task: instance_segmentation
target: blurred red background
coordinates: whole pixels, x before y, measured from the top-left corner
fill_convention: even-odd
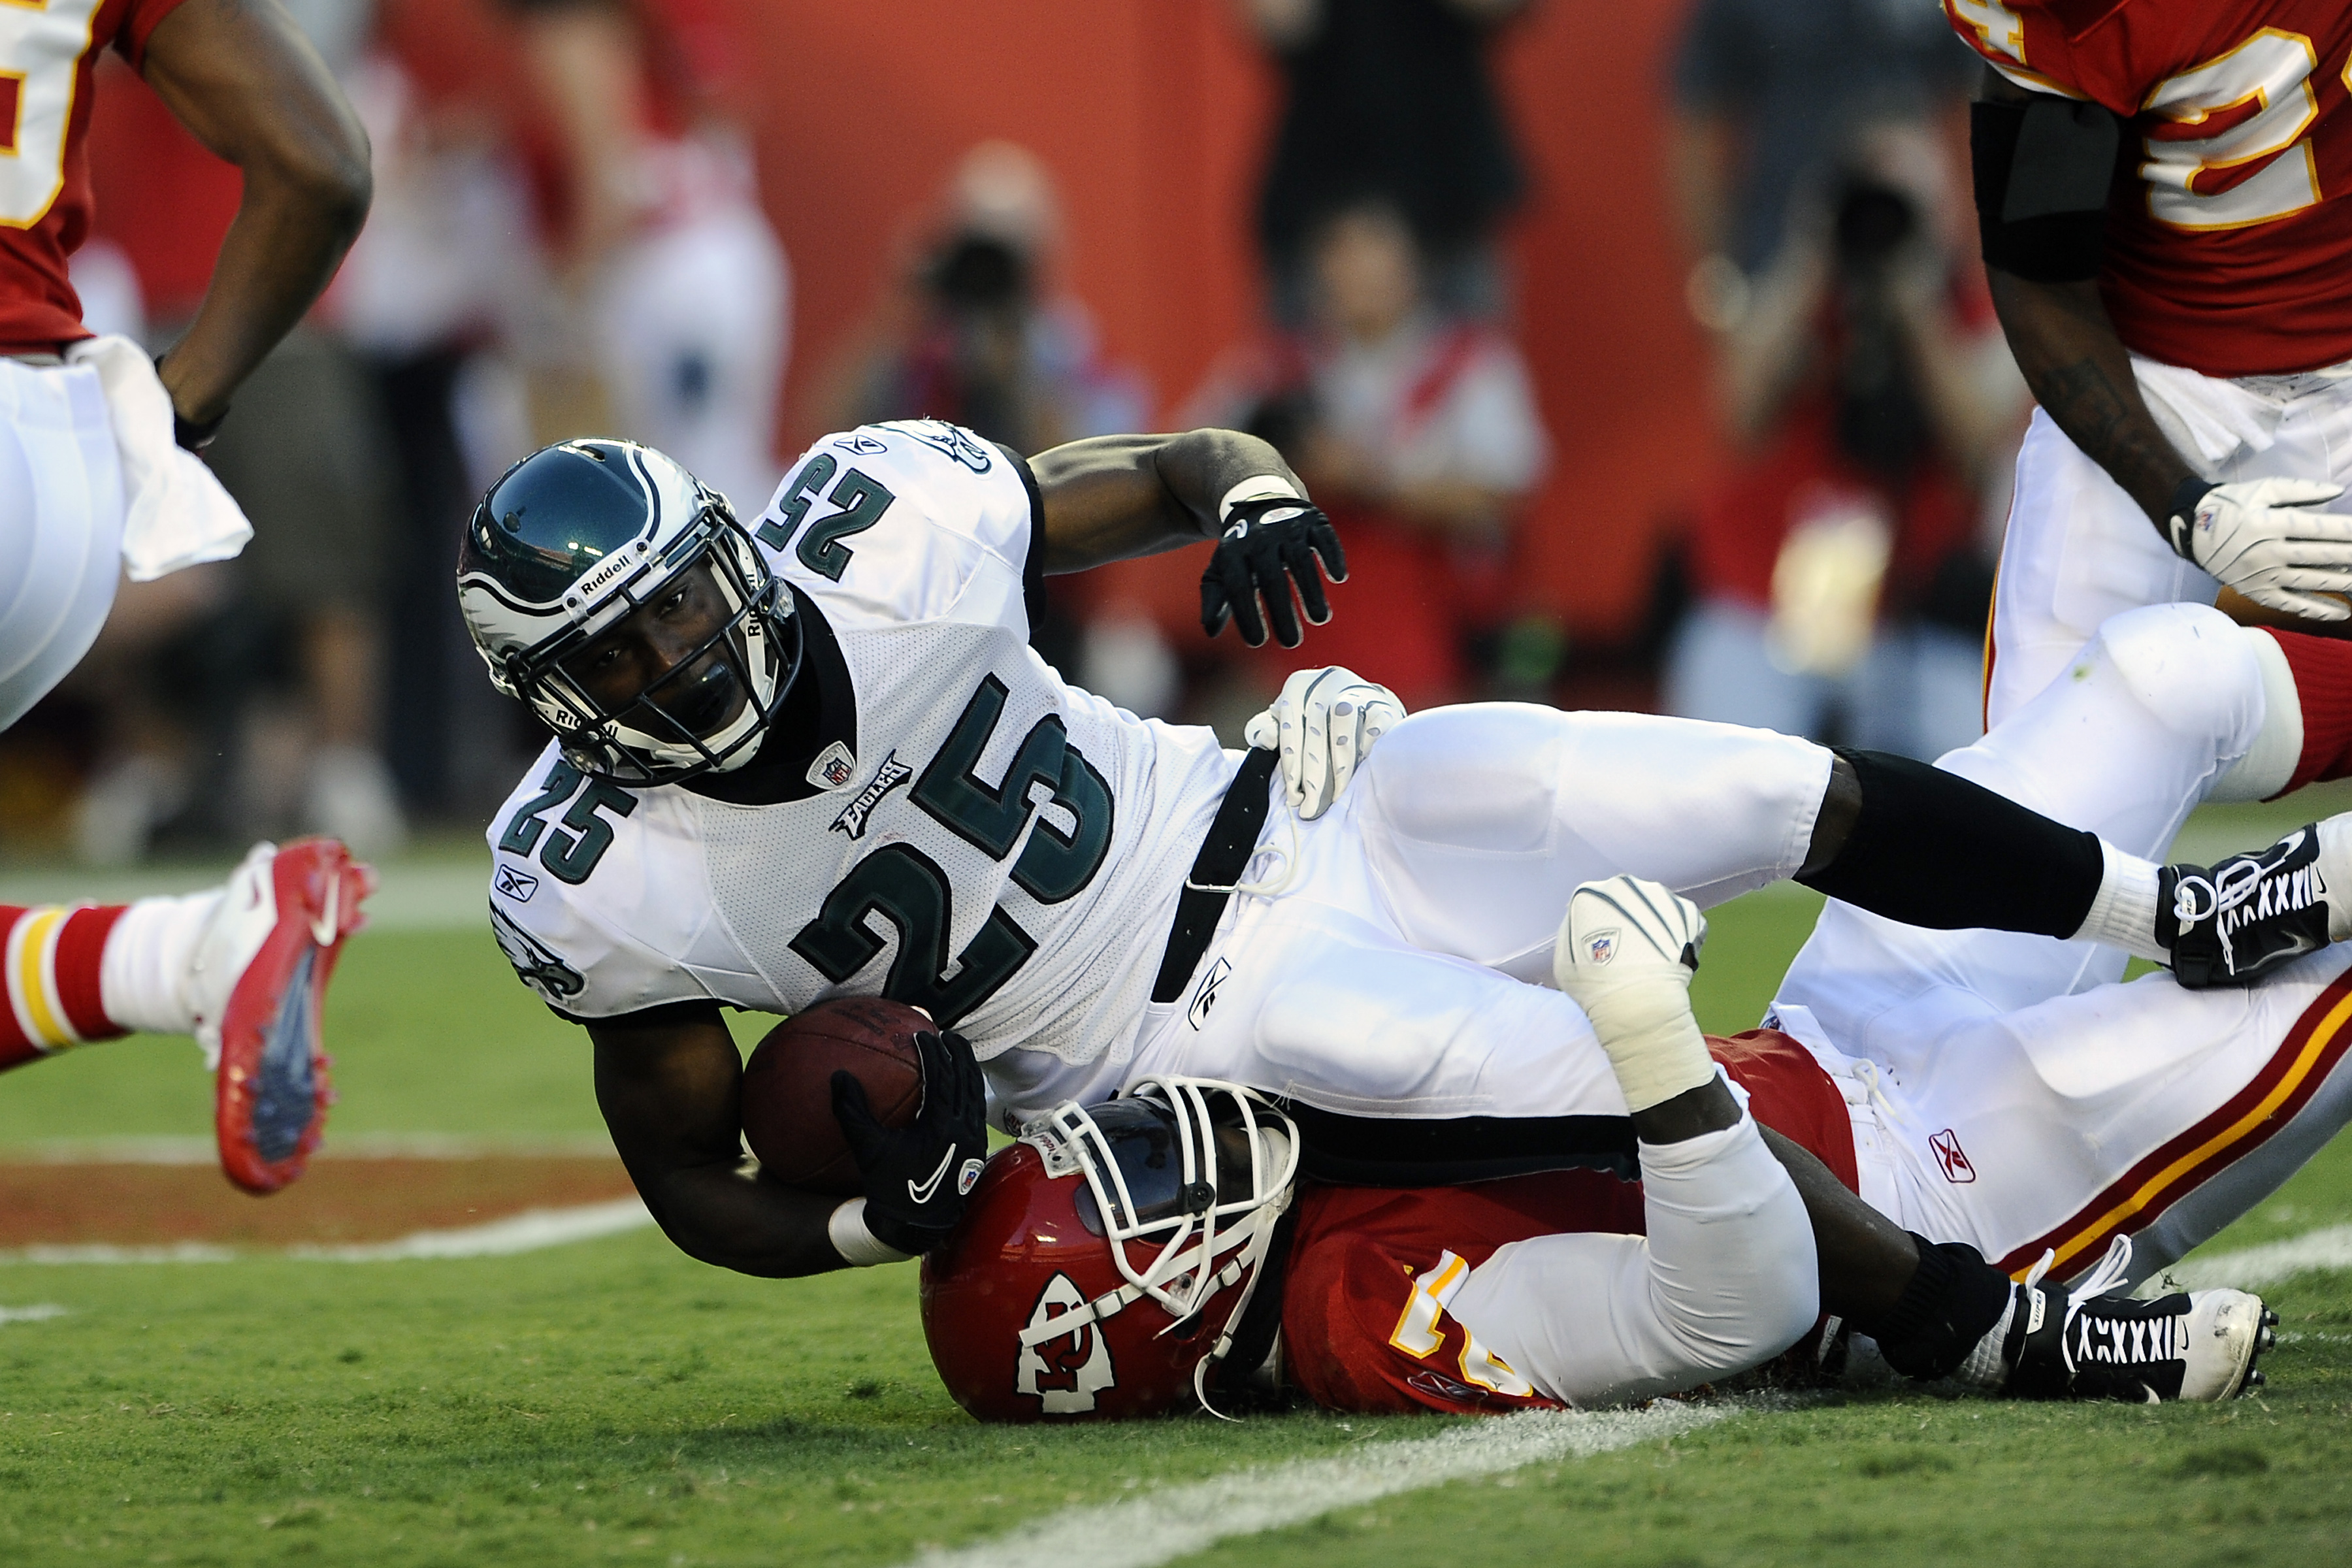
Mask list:
[[[730,90],[758,144],[764,198],[795,271],[794,336],[780,439],[789,452],[814,435],[812,388],[875,300],[899,237],[973,142],[997,136],[1027,145],[1054,171],[1066,211],[1066,281],[1095,312],[1108,354],[1145,372],[1163,416],[1190,392],[1219,349],[1251,331],[1259,301],[1249,213],[1276,89],[1271,72],[1226,5],[1204,0],[899,0],[887,6],[818,0],[728,0],[745,46]],[[1659,162],[1664,64],[1685,0],[1590,7],[1550,0],[1507,33],[1500,60],[1511,112],[1533,172],[1533,197],[1511,230],[1520,331],[1556,447],[1553,473],[1528,521],[1531,601],[1562,614],[1580,638],[1612,638],[1641,613],[1659,535],[1699,479],[1710,450],[1700,340],[1682,309],[1682,265],[1670,227]],[[154,156],[155,100],[119,71],[100,97],[92,153],[103,229],[132,252],[157,307],[200,285],[236,196],[236,174],[185,142],[178,158]],[[514,79],[484,0],[385,0],[385,37],[432,89],[461,95],[508,92]],[[1194,591],[1192,574],[1132,568],[1127,586],[1181,618]]]

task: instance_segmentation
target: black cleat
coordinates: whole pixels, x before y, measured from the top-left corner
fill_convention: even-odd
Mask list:
[[[2306,825],[2263,851],[2231,857],[2210,867],[2167,866],[2159,871],[2156,938],[2171,953],[2171,966],[2178,982],[2188,990],[2249,984],[2295,958],[2328,943],[2329,912],[2316,825]]]
[[[2263,1384],[2255,1359],[2273,1343],[2277,1316],[2252,1293],[2228,1289],[2201,1289],[2145,1301],[2101,1291],[2122,1282],[2128,1266],[2129,1242],[2120,1236],[2104,1261],[2074,1291],[2040,1285],[2040,1265],[2021,1287],[2008,1358],[2011,1366],[2005,1392],[2031,1399],[2221,1402]]]

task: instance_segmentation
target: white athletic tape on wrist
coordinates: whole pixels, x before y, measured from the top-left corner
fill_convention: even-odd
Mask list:
[[[905,1261],[911,1256],[888,1246],[873,1237],[864,1218],[866,1199],[861,1196],[844,1201],[830,1215],[827,1226],[829,1239],[845,1261],[854,1268]]]
[[[1717,1069],[1690,1007],[1686,984],[1665,975],[1647,975],[1601,985],[1579,984],[1573,997],[1585,1013],[1612,1064],[1631,1112],[1640,1112],[1713,1080]]]
[[[1237,504],[1246,501],[1276,497],[1304,500],[1294,482],[1276,475],[1267,474],[1251,477],[1235,484],[1227,490],[1219,502],[1217,512],[1221,526]]]

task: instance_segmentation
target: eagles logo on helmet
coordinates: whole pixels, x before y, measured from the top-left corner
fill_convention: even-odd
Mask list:
[[[921,1307],[926,1337],[943,1383],[962,1408],[982,1420],[1119,1419],[1166,1413],[1191,1396],[1207,1403],[1207,1377],[1229,1350],[1293,1192],[1298,1159],[1296,1124],[1251,1089],[1211,1079],[1165,1078],[1142,1079],[1122,1098],[1089,1110],[1070,1101],[1024,1127],[1018,1141],[992,1157],[955,1232],[922,1261]]]
[[[740,766],[755,754],[767,724],[781,707],[800,662],[800,631],[788,595],[723,497],[659,451],[620,439],[582,438],[544,447],[509,468],[478,504],[461,546],[457,574],[461,611],[498,689],[526,702],[553,731],[573,766],[633,785],[664,784]],[[696,570],[708,570],[728,610],[726,618],[699,647],[622,706],[601,704],[566,670],[562,663]]]

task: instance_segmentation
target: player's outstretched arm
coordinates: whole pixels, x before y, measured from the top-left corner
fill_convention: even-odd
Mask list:
[[[740,1056],[714,1005],[706,1012],[665,1009],[656,1021],[612,1020],[588,1026],[594,1045],[596,1096],[616,1146],[642,1198],[662,1229],[682,1250],[699,1260],[756,1276],[790,1277],[819,1273],[847,1266],[828,1236],[828,1220],[840,1200],[760,1181],[744,1171],[740,1115]]]
[[[181,419],[198,429],[219,420],[236,388],[314,302],[364,223],[372,195],[369,144],[357,117],[315,50],[275,0],[188,0],[156,26],[147,47],[142,74],[173,113],[208,149],[242,170],[243,201],[220,249],[207,295],[186,335],[166,354],[160,374]]]
[[[1064,444],[1031,459],[1040,493],[1045,573],[1066,573],[1213,539],[1217,547],[1203,578],[1202,626],[1213,637],[1231,619],[1250,646],[1263,645],[1269,628],[1285,647],[1300,645],[1299,606],[1311,625],[1330,618],[1323,581],[1345,581],[1345,557],[1338,535],[1276,449],[1257,437],[1232,430],[1201,429],[1179,434],[1101,437]]]

